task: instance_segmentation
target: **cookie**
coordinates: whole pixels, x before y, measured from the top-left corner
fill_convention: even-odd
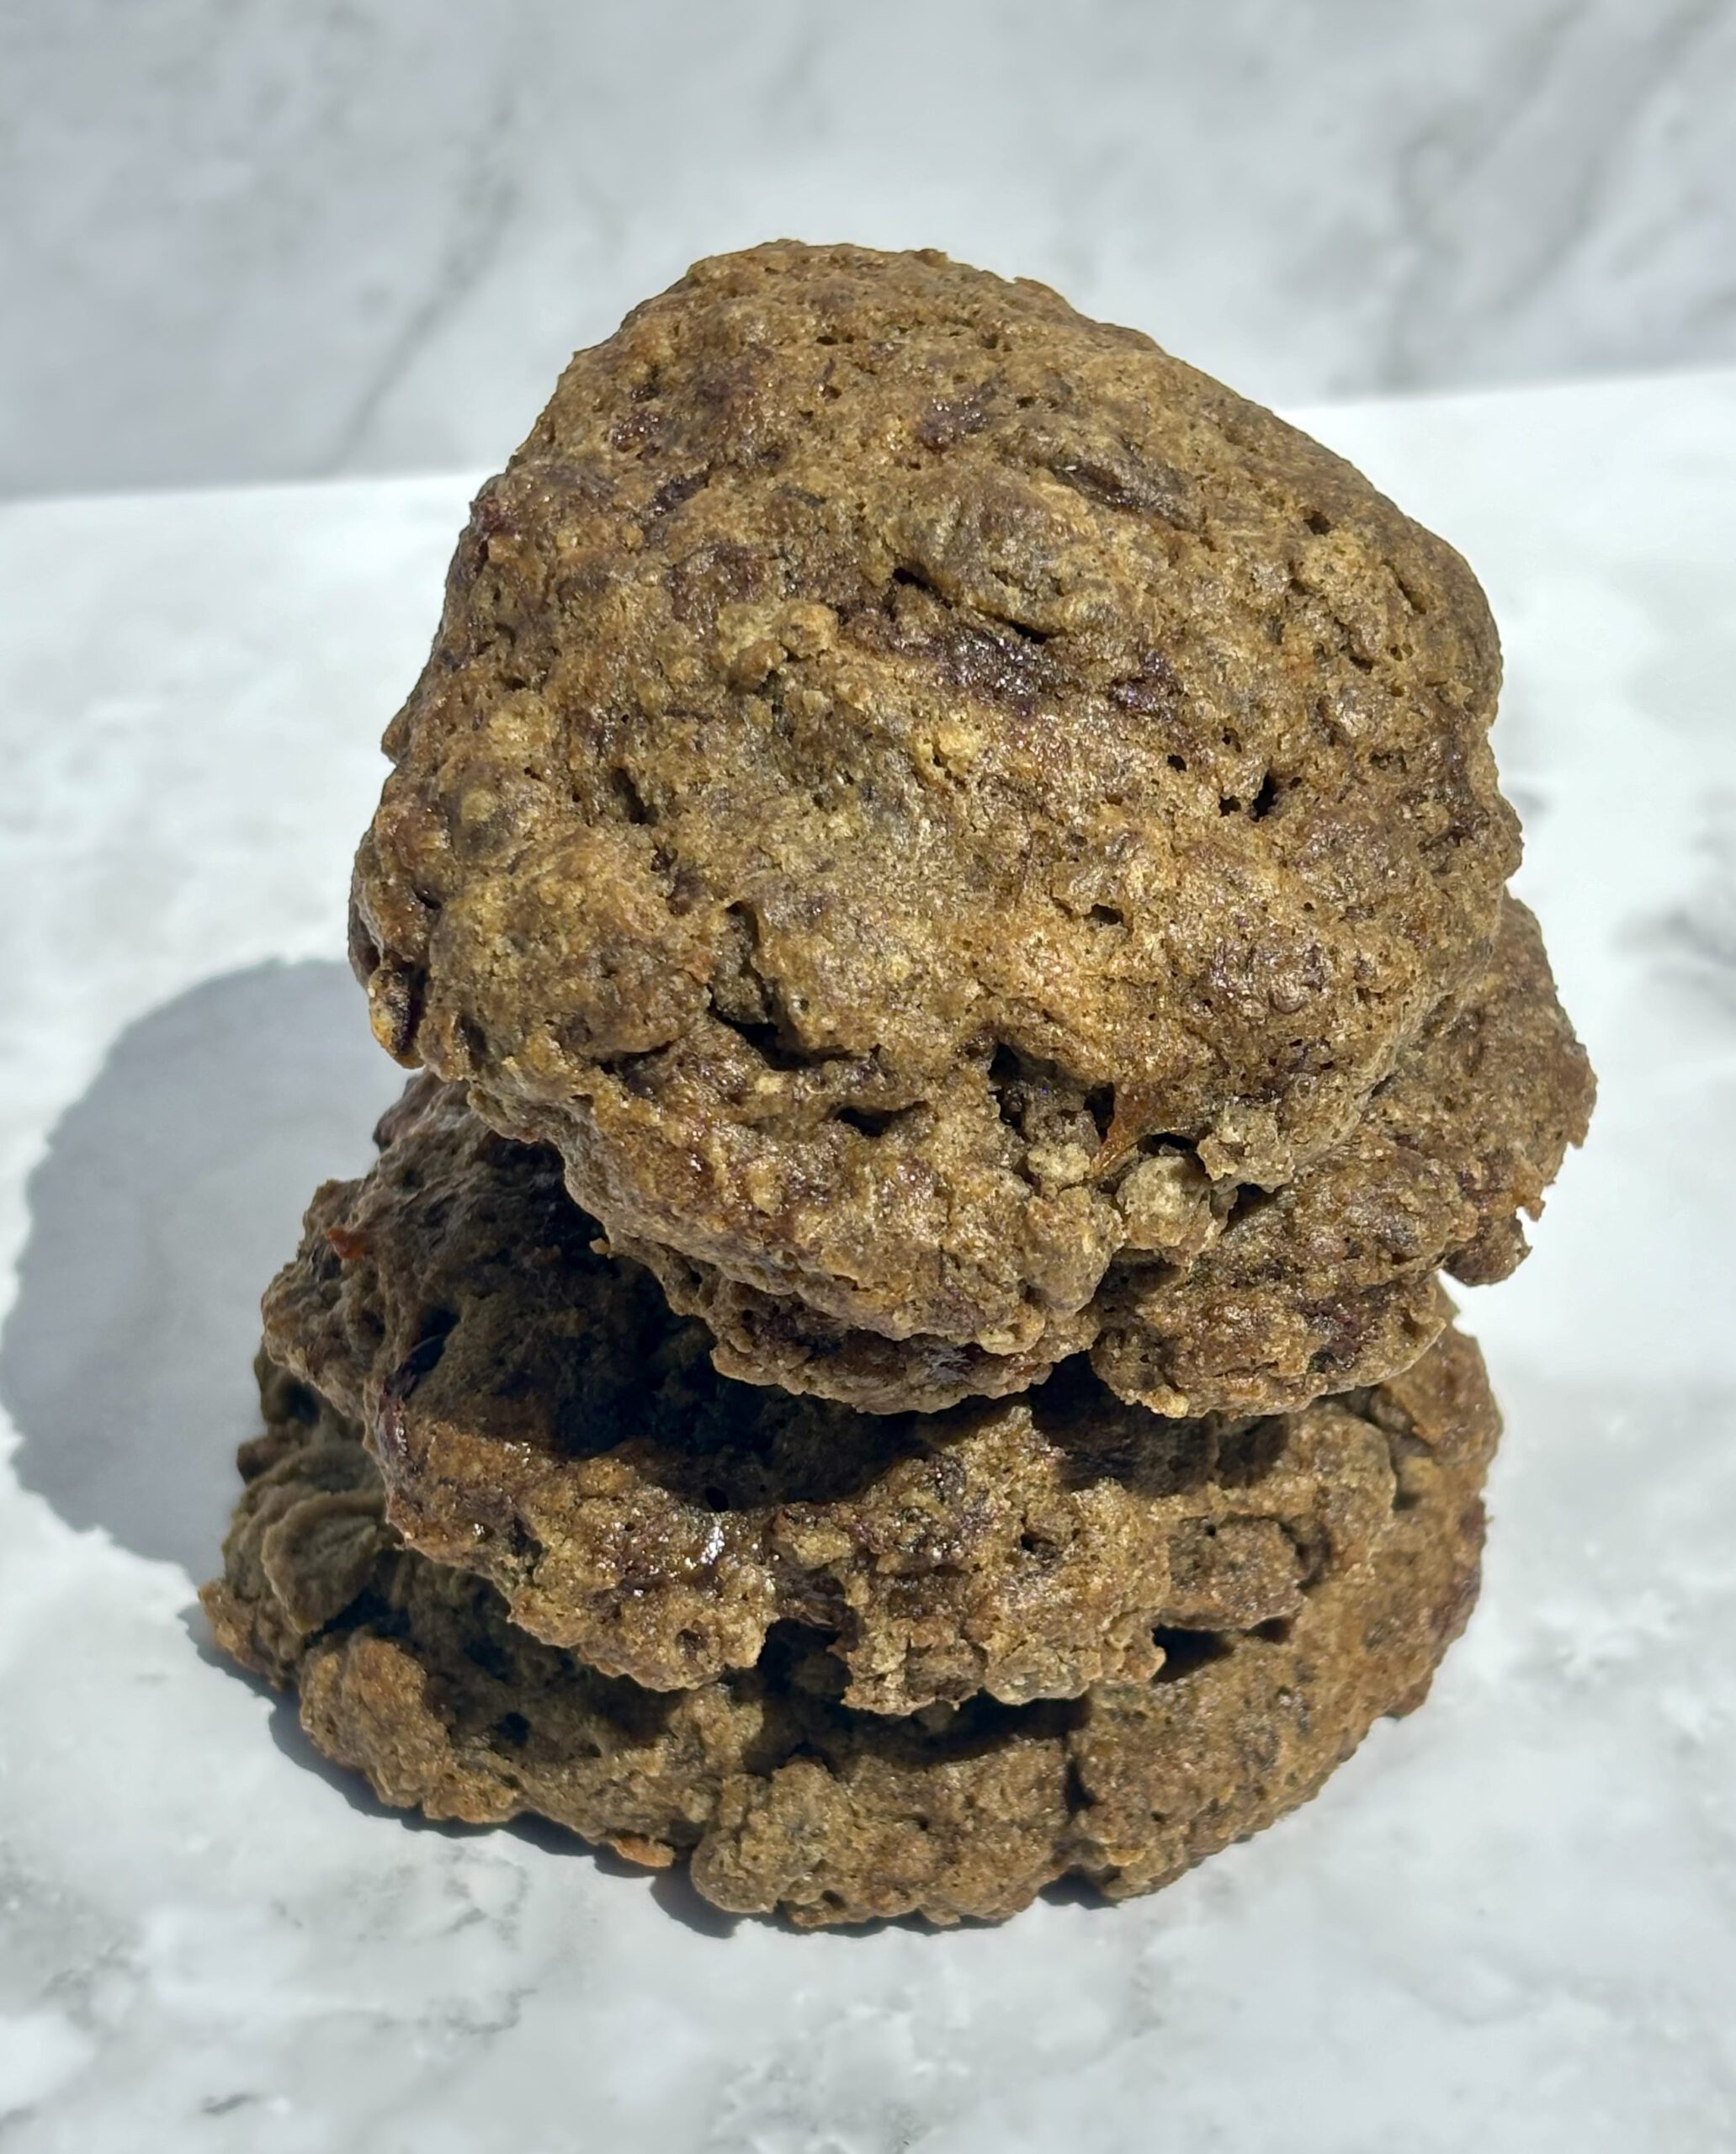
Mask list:
[[[983,1698],[896,1718],[853,1711],[838,1700],[845,1674],[811,1629],[780,1624],[755,1669],[682,1692],[659,1693],[597,1671],[513,1626],[498,1594],[475,1574],[411,1553],[386,1521],[377,1467],[353,1428],[305,1387],[265,1367],[268,1433],[242,1453],[247,1483],[226,1548],[226,1573],[201,1595],[223,1648],[278,1685],[299,1689],[303,1726],[327,1757],[364,1772],[384,1801],[480,1823],[536,1812],[651,1866],[686,1858],[698,1890],[721,1907],[815,1925],[916,1913],[937,1923],[1008,1916],[1070,1872],[1118,1897],[1149,1891],[1309,1798],[1381,1715],[1412,1709],[1474,1600],[1483,1521],[1479,1493],[1497,1424],[1476,1349],[1451,1332],[1410,1372],[1338,1407],[1382,1433],[1394,1496],[1368,1545],[1313,1577],[1294,1615],[1247,1629],[1163,1631],[1150,1679],[1100,1683],[1075,1700],[1009,1706]]]
[[[1067,1352],[1115,1260],[1146,1249],[1177,1157],[1228,1201],[1279,1190],[1348,1134],[1408,1045],[1447,1017],[1484,968],[1517,842],[1488,748],[1500,662],[1485,602],[1464,563],[1320,446],[1129,332],[1081,318],[1051,292],[921,255],[781,243],[703,263],[571,364],[522,450],[475,501],[428,665],[385,739],[393,768],[356,864],[351,950],[385,1045],[455,1081],[503,1132],[557,1148],[573,1195],[624,1244],[651,1245],[845,1329],[932,1342],[1032,1370]]]
[[[1271,1196],[1212,1185],[1183,1149],[1160,1146],[1107,1179],[1137,1243],[1119,1253],[1086,1308],[1046,1333],[1040,1350],[1003,1356],[924,1336],[895,1341],[823,1318],[796,1298],[767,1295],[665,1247],[617,1236],[614,1246],[653,1271],[676,1308],[702,1317],[717,1338],[717,1366],[734,1377],[885,1411],[940,1409],[964,1396],[1019,1391],[1067,1354],[1089,1349],[1097,1372],[1118,1395],[1166,1414],[1271,1413],[1392,1374],[1417,1357],[1444,1322],[1447,1305],[1433,1279],[1441,1267],[1469,1285],[1506,1277],[1526,1253],[1518,1212],[1537,1215],[1569,1146],[1583,1141],[1595,1089],[1588,1062],[1559,1005],[1535,919],[1510,899],[1489,969],[1457,1017],[1410,1048],[1347,1138]]]

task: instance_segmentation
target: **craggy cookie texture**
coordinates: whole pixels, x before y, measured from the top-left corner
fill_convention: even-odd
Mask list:
[[[574,1195],[623,1241],[651,1244],[847,1328],[1038,1366],[1065,1351],[1117,1255],[1167,1247],[1174,1157],[1222,1189],[1277,1190],[1347,1133],[1407,1044],[1447,1016],[1484,966],[1517,841],[1486,745],[1500,666],[1487,607],[1465,565],[1321,447],[1128,332],[1080,318],[1052,292],[922,256],[781,244],[703,263],[571,364],[520,454],[476,500],[429,664],[386,739],[394,768],[356,864],[352,952],[390,1051],[470,1085],[478,1110],[507,1133],[555,1144]]]
[[[1468,1284],[1490,1283],[1510,1274],[1526,1252],[1517,1212],[1537,1213],[1569,1146],[1584,1140],[1595,1089],[1589,1064],[1559,1005],[1535,919],[1509,899],[1488,971],[1453,1020],[1410,1048],[1347,1137],[1270,1196],[1213,1186],[1187,1153],[1162,1147],[1142,1155],[1117,1186],[1131,1235],[1086,1308],[1047,1331],[1038,1350],[1001,1357],[923,1335],[895,1341],[827,1319],[791,1297],[771,1297],[662,1246],[617,1236],[614,1247],[651,1269],[677,1309],[703,1317],[717,1338],[716,1364],[728,1375],[853,1403],[871,1411],[936,1410],[967,1394],[1019,1390],[1068,1353],[1089,1348],[1096,1371],[1118,1395],[1166,1414],[1274,1412],[1389,1375],[1413,1361],[1440,1329],[1447,1307],[1433,1276],[1442,1266]]]
[[[459,1090],[421,1079],[385,1122],[382,1159],[363,1181],[327,1184],[314,1200],[301,1250],[266,1295],[267,1351],[365,1428],[381,1467],[389,1521],[422,1554],[486,1577],[518,1626],[604,1670],[660,1690],[685,1689],[757,1661],[773,1625],[795,1620],[825,1637],[842,1669],[848,1706],[897,1714],[985,1692],[1007,1703],[1078,1694],[1096,1680],[1153,1674],[1157,1628],[1248,1629],[1293,1617],[1315,1577],[1357,1561],[1389,1512],[1394,1486],[1384,1434],[1364,1417],[1328,1400],[1287,1419],[1169,1420],[1116,1400],[1079,1361],[1016,1399],[929,1416],[883,1417],[725,1380],[711,1366],[703,1329],[671,1315],[649,1277],[592,1253],[592,1224],[567,1199],[554,1154],[497,1138],[465,1107]]]
[[[936,1922],[1010,1915],[1055,1877],[1075,1872],[1115,1897],[1154,1891],[1200,1859],[1307,1800],[1382,1714],[1410,1710],[1474,1600],[1483,1525],[1479,1492],[1497,1425],[1476,1349],[1451,1332],[1410,1373],[1339,1407],[1378,1432],[1388,1453],[1393,1499],[1370,1537],[1312,1579],[1294,1616],[1252,1629],[1165,1631],[1155,1678],[1098,1684],[1078,1700],[1010,1706],[984,1699],[893,1719],[839,1703],[844,1674],[810,1630],[780,1625],[756,1669],[683,1692],[660,1694],[597,1671],[512,1625],[499,1595],[473,1574],[409,1552],[385,1521],[377,1468],[353,1430],[307,1388],[263,1365],[268,1431],[242,1453],[247,1483],[226,1548],[226,1574],[201,1596],[225,1650],[277,1684],[299,1687],[303,1726],[327,1756],[364,1771],[383,1801],[481,1823],[536,1812],[649,1865],[688,1857],[698,1889],[722,1907],[820,1924],[917,1913]]]

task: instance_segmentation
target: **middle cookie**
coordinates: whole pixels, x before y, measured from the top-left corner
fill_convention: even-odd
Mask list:
[[[1322,1568],[1353,1562],[1392,1507],[1392,1464],[1380,1430],[1333,1399],[1262,1419],[1166,1419],[1117,1399],[1080,1361],[1017,1398],[930,1415],[881,1416],[729,1380],[713,1369],[705,1327],[674,1315],[647,1273],[595,1253],[596,1225],[567,1197],[554,1153],[496,1138],[465,1106],[461,1090],[418,1078],[381,1125],[380,1163],[359,1181],[327,1184],[315,1197],[301,1249],[265,1297],[267,1350],[361,1424],[383,1471],[390,1520],[414,1549],[486,1578],[527,1631],[656,1690],[687,1689],[756,1661],[772,1624],[793,1620],[827,1633],[848,1674],[847,1705],[895,1715],[985,1692],[1008,1702],[1075,1695],[1098,1680],[1149,1676],[1165,1629],[1249,1629],[1291,1616]]]

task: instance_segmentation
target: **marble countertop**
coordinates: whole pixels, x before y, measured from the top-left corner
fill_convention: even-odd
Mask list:
[[[855,8],[790,0],[641,0],[612,7],[544,0],[295,0],[22,4],[30,19],[0,67],[0,290],[26,334],[0,339],[0,491],[219,482],[491,464],[521,440],[565,359],[701,256],[787,233],[895,247],[937,245],[964,260],[1052,283],[1087,314],[1133,322],[1260,400],[1339,397],[1736,358],[1736,8],[1716,0],[1221,1],[1208,7],[1112,0],[884,0]]]
[[[578,2146],[771,2154],[1285,2148],[1287,2154],[1605,2154],[1728,2148],[1736,2128],[1736,1359],[1729,1318],[1736,1258],[1736,372],[1314,411],[1305,421],[1464,549],[1489,585],[1510,654],[1499,751],[1530,840],[1522,878],[1604,1083],[1591,1147],[1569,1165],[1519,1276],[1466,1301],[1508,1409],[1484,1603],[1421,1715],[1380,1727],[1318,1802],[1150,1900],[1114,1908],[1043,1902],[1006,1929],[811,1936],[713,1915],[673,1878],[647,1879],[553,1833],[406,1825],[311,1756],[292,1713],[213,1658],[191,1589],[215,1564],[236,1440],[248,1432],[256,1298],[316,1180],[361,1165],[370,1117],[396,1089],[340,958],[348,857],[378,786],[377,734],[420,661],[469,485],[462,478],[52,502],[0,509],[0,2143],[11,2153],[550,2153]]]

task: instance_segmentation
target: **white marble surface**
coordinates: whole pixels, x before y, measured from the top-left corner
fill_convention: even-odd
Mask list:
[[[0,492],[496,464],[527,430],[560,362],[699,255],[782,234],[946,247],[967,260],[1052,281],[1087,310],[1130,321],[1266,401],[1736,358],[1736,6],[1712,0],[0,0],[0,287],[15,334],[0,337]]]
[[[417,662],[466,486],[448,480],[37,505],[1,512],[0,1252],[12,1306],[0,1350],[10,1468],[0,1468],[0,2141],[10,2154],[483,2154],[606,2147],[613,2154],[979,2154],[1171,2147],[1314,2154],[1711,2154],[1736,2143],[1736,1378],[1729,1324],[1736,1169],[1736,374],[1323,411],[1314,424],[1471,554],[1497,602],[1510,657],[1500,748],[1531,832],[1525,878],[1605,1083],[1592,1147],[1569,1166],[1521,1275],[1469,1302],[1510,1413],[1484,1604],[1422,1714],[1381,1728],[1314,1805],[1152,1900],[1112,1909],[1043,1902],[1006,1929],[810,1937],[707,1917],[677,1886],[601,1863],[553,1833],[412,1829],[318,1768],[286,1711],[205,1656],[191,1584],[214,1564],[233,1441],[247,1431],[254,1298],[315,1179],[359,1161],[370,1113],[394,1087],[337,957],[348,852],[378,782],[373,738]]]

